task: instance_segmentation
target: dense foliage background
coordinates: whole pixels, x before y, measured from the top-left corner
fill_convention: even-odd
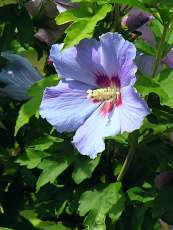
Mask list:
[[[135,230],[168,229],[173,222],[173,141],[172,137],[173,123],[173,70],[166,65],[159,66],[161,61],[173,46],[173,0],[76,0],[74,4],[61,1],[42,0],[36,1],[36,6],[31,4],[35,1],[19,0],[0,0],[0,7],[0,67],[1,71],[8,65],[8,61],[3,55],[3,51],[10,51],[27,58],[39,72],[43,79],[32,85],[28,92],[28,100],[19,101],[8,97],[2,93],[0,99],[0,223],[0,229],[29,230],[35,229],[48,230],[83,229],[100,230],[104,229]],[[151,76],[144,75],[138,70],[136,87],[151,109],[151,113],[145,120],[141,129],[130,134],[126,133],[106,139],[106,150],[93,160],[78,153],[71,143],[72,133],[65,133],[61,135],[44,120],[39,117],[39,107],[43,91],[46,86],[57,85],[58,77],[49,58],[49,52],[51,44],[64,42],[64,49],[77,44],[84,38],[98,37],[108,31],[121,33],[125,38],[134,43],[138,51],[154,57],[154,68]],[[156,41],[154,48],[148,41],[141,39],[141,32],[136,28],[130,29],[121,24],[122,19],[133,7],[138,8],[152,15],[153,19],[148,25],[153,33]],[[128,153],[134,156],[124,175],[120,174],[124,162]],[[56,4],[65,6],[66,10],[59,14]],[[4,88],[4,83],[1,83],[0,87]]]

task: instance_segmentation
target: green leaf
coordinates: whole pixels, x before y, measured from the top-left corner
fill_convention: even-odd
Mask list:
[[[122,197],[120,198],[119,199],[116,204],[116,205],[113,206],[109,213],[109,217],[110,217],[113,223],[115,223],[120,217],[124,209],[125,205],[125,197],[122,192]]]
[[[82,182],[84,180],[91,177],[94,170],[97,166],[98,165],[100,160],[100,156],[99,156],[93,160],[92,160],[85,156],[81,156],[79,155],[74,163],[74,170],[72,174],[72,177],[74,181],[78,184]]]
[[[45,221],[41,223],[40,223],[38,227],[39,229],[44,230],[70,230],[70,229],[63,225],[59,223],[56,223],[58,224],[48,221],[47,222]]]
[[[34,29],[32,21],[26,9],[24,9],[20,11],[20,16],[19,14],[17,18],[16,16],[16,25],[18,32],[18,38],[21,44],[25,45],[25,43],[31,43],[32,40],[34,35]],[[21,19],[22,17],[22,21]]]
[[[172,206],[173,208],[173,196],[172,198],[173,191],[173,187],[172,185],[164,187],[161,191],[159,191],[158,195],[154,201],[153,208],[153,217],[156,218],[160,218],[165,215],[163,214],[169,215],[173,217]]]
[[[107,13],[111,11],[112,7],[110,4],[106,4],[99,8],[94,16],[82,19],[78,21],[78,20],[71,24],[66,30],[66,36],[64,40],[64,47],[62,48],[67,48],[75,45],[79,43],[82,39],[87,38],[91,38],[95,28],[98,22],[99,21],[103,19],[104,19],[107,14]]]
[[[20,215],[31,223],[33,227],[34,227],[41,230],[68,230],[68,228],[64,226],[60,223],[56,223],[51,221],[43,221],[39,218],[37,213],[33,210],[22,210],[24,211],[20,211]]]
[[[41,137],[37,139],[31,144],[30,144],[29,148],[33,148],[34,150],[43,151],[49,149],[54,143],[58,143],[63,142],[63,139],[62,139],[58,137],[48,136],[44,136],[42,137]]]
[[[129,133],[125,132],[123,134],[119,134],[115,136],[108,137],[109,140],[113,140],[117,143],[121,145],[123,145],[127,147],[128,145],[128,139]]]
[[[0,121],[0,129],[7,130],[7,129],[4,124]]]
[[[68,153],[62,152],[64,153],[57,153],[56,160],[48,159],[44,159],[42,162],[39,166],[40,169],[44,169],[38,179],[36,188],[38,192],[39,189],[40,190],[41,187],[48,183],[53,183],[58,176],[69,167],[72,162],[73,162],[75,158],[74,154],[73,154],[69,152]]]
[[[156,93],[160,98],[160,102],[162,105],[166,105],[172,108],[173,108],[173,89],[172,91],[173,85],[173,71],[170,69],[165,69],[167,70],[163,70],[156,79],[152,79],[148,77],[144,76],[139,76],[135,85],[135,86],[142,96],[144,97],[150,93]]]
[[[61,25],[72,21],[88,19],[88,17],[91,17],[92,15],[92,14],[88,12],[85,8],[78,8],[76,9],[68,10],[59,14],[55,19],[56,23],[59,25]]]
[[[173,87],[173,71],[169,69],[161,72],[159,81],[161,89],[168,95],[167,98],[167,99],[164,104],[169,106],[172,107],[173,107],[173,89],[172,91]]]
[[[144,203],[154,200],[155,196],[154,198],[155,193],[154,195],[153,193],[149,191],[147,192],[146,188],[145,190],[140,187],[134,187],[130,189],[129,189],[127,193],[129,197],[130,200],[133,201],[141,203]]]
[[[0,3],[0,7],[1,7],[11,4],[17,4],[18,2],[18,0],[1,0]]]
[[[165,7],[166,5],[168,9],[170,7],[173,6],[173,1],[171,0],[165,0],[164,2],[161,0],[154,0],[156,3],[165,5]]]
[[[26,166],[28,169],[32,169],[38,166],[41,162],[41,160],[47,156],[48,156],[48,154],[44,152],[31,149],[27,148],[25,153],[16,160],[16,163],[18,163],[22,166]]]
[[[28,94],[31,98],[31,99],[24,104],[22,106],[19,111],[19,112],[16,123],[15,130],[15,136],[16,136],[20,128],[27,124],[32,116],[37,114],[38,112],[42,97],[43,92],[46,86],[53,86],[57,84],[58,78],[54,76],[50,76],[52,77],[45,78],[36,83],[29,89]]]
[[[142,188],[138,187],[134,187],[130,189],[129,189],[127,193],[128,193],[128,195],[131,201],[134,201],[143,202],[143,194],[144,192]]]
[[[110,184],[106,187],[102,189],[98,190],[88,191],[84,192],[80,198],[79,204],[79,208],[78,208],[80,216],[84,216],[88,213],[84,222],[84,225],[88,227],[88,229],[106,229],[105,222],[105,221],[107,214],[110,214],[110,217],[115,219],[120,216],[124,208],[124,195],[121,188],[121,183],[113,183],[111,184]],[[122,200],[121,202],[119,201]]]
[[[12,228],[0,227],[0,230],[14,230]]]
[[[24,211],[20,211],[20,215],[26,219],[35,227],[37,227],[41,222],[41,220],[37,217],[37,213],[33,210],[22,210]]]
[[[3,30],[2,36],[0,38],[0,51],[5,51],[10,49],[10,45],[14,35],[15,31],[15,26],[12,24],[7,23],[4,27]]]
[[[49,156],[49,154],[44,151],[48,149],[55,143],[59,143],[63,141],[63,139],[57,137],[49,136],[44,136],[35,140],[30,146],[26,148],[26,152],[19,157],[16,161],[17,164],[18,162],[21,166],[25,166],[29,169],[32,169],[36,167],[41,163],[42,159]]]
[[[152,206],[150,202],[148,202],[141,206],[140,204],[140,206],[136,206],[132,212],[132,218],[131,229],[135,230],[139,230],[143,229],[142,226],[142,225],[144,221],[145,214],[150,207],[151,209],[151,205]]]
[[[157,136],[164,133],[167,129],[173,128],[173,126],[172,122],[167,122],[163,124],[157,124],[153,123],[155,124],[148,122],[150,121],[144,120],[144,123],[141,129],[141,131],[143,131],[147,129],[148,130],[152,130],[152,134],[150,134],[149,138],[148,136],[148,141],[151,140],[151,136]]]
[[[138,76],[137,81],[135,85],[135,86],[141,95],[144,97],[149,94],[152,93],[156,93],[160,98],[160,100],[161,104],[165,104],[166,105],[168,101],[168,95],[165,91],[165,90],[160,87],[160,83],[155,80],[145,76]]]
[[[156,19],[152,19],[151,24],[151,29],[154,34],[155,37],[159,42],[159,38],[160,39],[163,32],[163,25]]]
[[[113,3],[114,5],[114,3],[119,4],[128,4],[128,5],[144,9],[144,10],[149,11],[150,9],[146,7],[145,8],[145,3],[147,3],[148,4],[153,2],[153,0],[72,0],[72,2],[92,2],[90,3],[97,2],[99,4]],[[167,0],[170,1],[172,0]]]
[[[97,210],[94,210],[88,214],[84,221],[84,225],[88,227],[85,229],[93,230],[91,229],[95,230],[99,229],[100,230],[106,230],[105,219],[105,215],[101,212],[98,213]]]

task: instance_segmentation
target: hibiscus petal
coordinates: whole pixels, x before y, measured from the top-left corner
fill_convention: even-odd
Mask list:
[[[41,104],[40,109],[40,113],[42,117],[48,119],[46,120],[56,128],[58,132],[73,131],[77,129],[90,115],[99,105],[99,103],[94,103],[90,101],[90,100],[86,98],[86,90],[90,89],[90,86],[73,80],[62,80],[58,85],[58,86],[46,88]]]
[[[89,40],[87,39],[83,39],[78,46],[72,47],[61,51],[62,47],[62,45],[58,45],[58,44],[52,46],[50,53],[50,58],[53,62],[56,69],[56,70],[61,77],[64,78],[68,79],[68,78],[83,82],[87,84],[93,85],[96,86],[95,74],[98,70],[104,73],[103,69],[99,63],[99,43],[94,39]]]
[[[128,41],[126,40],[120,35],[116,33],[106,33],[100,37],[101,46],[102,50],[101,55],[101,63],[105,70],[108,76],[112,77],[113,76],[118,76],[120,79],[121,85],[122,87],[126,86],[130,84],[134,84],[135,80],[136,80],[135,75],[137,69],[136,66],[133,61],[136,55],[136,49],[134,45]]]
[[[163,63],[167,65],[169,68],[173,68],[173,47],[168,53],[166,57],[164,58]]]
[[[139,29],[142,26],[148,22],[153,19],[152,15],[149,14],[143,11],[138,9],[139,8],[133,8],[129,11],[128,15],[125,16],[122,20],[122,25],[123,25],[127,26],[130,31],[134,31]]]
[[[0,88],[0,92],[14,99],[19,100],[24,100],[28,99],[27,92],[28,88],[30,88],[32,84],[33,84],[38,81],[41,80],[41,77],[37,70],[33,68],[31,64],[29,63],[27,59],[19,55],[14,54],[9,52],[4,52],[3,51],[2,56],[8,60],[8,64],[4,67],[0,73],[0,82],[2,82],[6,84],[5,88]]]
[[[76,133],[73,139],[73,142],[75,146],[81,154],[86,155],[93,159],[97,156],[97,153],[104,151],[105,147],[104,138],[110,136],[118,134],[120,131],[119,112],[117,108],[114,108],[114,110],[108,114],[105,115],[101,112],[102,104],[85,122],[76,132]]]
[[[153,66],[155,61],[155,57],[141,53],[139,53],[136,57],[135,62],[139,70],[143,75],[147,76],[151,76],[153,71]],[[158,67],[157,72],[158,73],[160,72],[162,68],[162,64],[161,63]]]
[[[147,24],[145,25],[144,25],[137,30],[143,34],[140,36],[141,39],[147,42],[152,46],[150,47],[155,47],[156,45],[156,41],[155,36],[151,29],[151,27]]]
[[[79,6],[75,3],[72,3],[68,0],[54,0],[55,4],[56,2],[57,9],[59,12],[60,13],[61,13],[69,9],[77,8]]]
[[[121,128],[121,133],[126,132],[124,131],[130,132],[135,131],[133,130],[139,129],[142,124],[145,117],[146,116],[149,114],[149,110],[145,101],[141,99],[133,87],[130,86],[122,88],[121,93],[122,101],[122,105],[123,106],[119,107],[119,112]]]

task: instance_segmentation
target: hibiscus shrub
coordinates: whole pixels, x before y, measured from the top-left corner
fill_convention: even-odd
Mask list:
[[[111,230],[158,230],[170,229],[173,224],[173,50],[173,0],[33,0],[0,0],[0,9],[0,148],[0,230],[64,230],[68,229]]]

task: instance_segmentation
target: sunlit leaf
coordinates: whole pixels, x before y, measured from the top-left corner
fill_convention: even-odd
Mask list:
[[[72,153],[68,152],[70,153],[57,153],[56,160],[48,159],[43,160],[43,161],[39,166],[39,168],[43,169],[42,173],[41,174],[38,179],[37,184],[37,191],[43,186],[48,183],[53,183],[58,176],[64,171],[68,168],[75,158],[75,157]]]
[[[99,156],[93,160],[92,160],[85,156],[80,156],[80,154],[76,160],[75,159],[74,166],[74,170],[72,174],[72,177],[77,184],[81,183],[84,180],[91,177],[94,170],[97,166],[99,164],[100,156]]]
[[[90,17],[75,21],[66,29],[66,37],[64,40],[64,48],[67,48],[75,45],[79,43],[82,39],[87,38],[91,38],[95,28],[98,22],[99,21],[103,19],[104,19],[108,12],[110,12],[112,7],[110,4],[106,4],[99,8],[98,11],[91,17]]]
[[[90,229],[106,229],[105,220],[107,215],[109,214],[111,215],[115,222],[116,218],[120,216],[124,208],[124,197],[123,193],[121,189],[121,183],[112,183],[103,189],[84,192],[81,197],[79,203],[79,207],[78,209],[81,216],[88,214],[85,219],[84,224],[86,226]]]
[[[42,97],[44,89],[48,86],[52,86],[57,84],[58,80],[56,76],[51,76],[53,77],[46,78],[41,80],[32,86],[31,87],[29,90],[28,95],[32,98],[28,101],[20,108],[18,117],[16,122],[15,131],[15,135],[18,133],[19,129],[29,122],[29,121],[32,116],[37,114],[38,112]]]

